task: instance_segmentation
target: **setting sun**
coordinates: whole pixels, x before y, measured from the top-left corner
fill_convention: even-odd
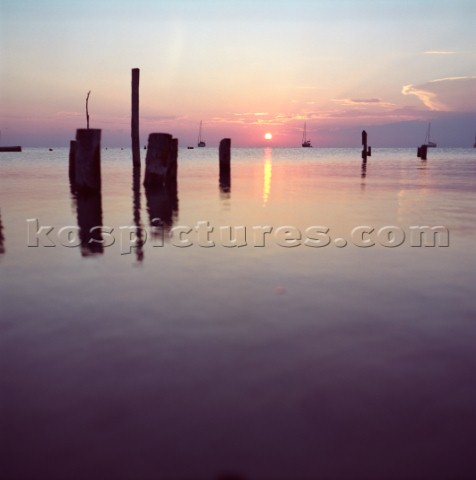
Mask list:
[[[267,140],[271,140],[273,136],[272,135],[272,134],[268,132],[268,134],[267,132],[264,136],[264,138]]]

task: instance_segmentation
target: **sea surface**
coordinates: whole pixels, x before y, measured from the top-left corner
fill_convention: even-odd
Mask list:
[[[27,148],[21,153],[0,153],[0,477],[4,480],[174,479],[476,479],[474,449],[476,434],[476,149],[429,149],[427,162],[416,158],[416,149],[375,149],[364,164],[359,149],[232,149],[231,178],[219,178],[217,147],[189,150],[180,147],[177,189],[143,189],[144,170],[133,173],[130,149],[102,149],[102,194],[82,199],[72,192],[68,175],[68,149]]]

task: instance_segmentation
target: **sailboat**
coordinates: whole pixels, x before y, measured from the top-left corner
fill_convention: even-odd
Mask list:
[[[198,137],[198,141],[197,146],[200,147],[205,147],[206,145],[205,141],[202,140],[202,121],[200,121],[199,132]]]
[[[431,141],[430,138],[431,123],[429,123],[424,145],[425,145],[428,147],[437,147],[437,145],[436,143]]]
[[[308,148],[306,147],[312,147],[311,142],[308,138],[307,140],[306,129],[306,123],[304,123],[303,135],[302,140],[302,147]]]

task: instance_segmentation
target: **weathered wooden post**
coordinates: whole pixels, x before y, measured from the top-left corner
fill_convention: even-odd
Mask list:
[[[75,139],[70,141],[69,160],[69,177],[71,185],[74,185],[75,181],[75,171],[76,165],[75,167],[76,159],[76,143]]]
[[[421,158],[423,160],[427,160],[427,154],[428,146],[425,144],[424,144],[417,148],[417,157]]]
[[[365,162],[367,158],[367,156],[371,156],[371,147],[367,147],[367,133],[364,129],[362,132],[362,143],[363,147],[362,152],[362,158]]]
[[[170,152],[170,156],[169,158],[167,172],[165,181],[167,185],[172,185],[177,183],[178,161],[178,139],[173,137],[171,141]]]
[[[231,179],[231,139],[225,138],[220,141],[219,148],[219,182],[220,190],[227,193],[230,191]]]
[[[231,149],[231,139],[227,138],[225,138],[220,141],[219,148],[219,158],[220,168],[226,168],[230,169]]]
[[[99,191],[101,189],[100,154],[101,129],[78,129],[76,132],[76,138],[75,159],[74,180],[76,188],[84,190],[95,190]]]
[[[4,254],[5,252],[4,241],[3,226],[1,216],[1,212],[0,214],[0,254]]]
[[[140,149],[139,126],[139,88],[140,68],[132,68],[132,85],[131,108],[131,127],[132,147],[133,165],[140,165]]]
[[[144,185],[163,185],[167,175],[172,142],[172,135],[165,133],[150,133],[148,140],[146,159],[146,167],[144,181]]]

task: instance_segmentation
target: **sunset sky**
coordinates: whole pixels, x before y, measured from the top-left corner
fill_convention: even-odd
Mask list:
[[[85,127],[85,100],[88,90],[92,91],[89,103],[91,127],[103,129],[103,145],[130,147],[130,77],[133,66],[141,69],[140,110],[141,144],[145,143],[150,132],[169,132],[178,137],[181,146],[196,144],[199,122],[203,119],[203,135],[209,146],[217,145],[222,137],[231,137],[234,146],[300,146],[304,120],[314,146],[359,146],[361,128],[367,128],[374,146],[414,146],[423,142],[428,122],[432,122],[432,138],[441,146],[472,147],[476,130],[476,2],[472,0],[159,0],[0,0],[0,116],[1,144],[20,144],[24,146],[66,146],[77,128]],[[274,134],[272,140],[263,140],[266,132]]]

